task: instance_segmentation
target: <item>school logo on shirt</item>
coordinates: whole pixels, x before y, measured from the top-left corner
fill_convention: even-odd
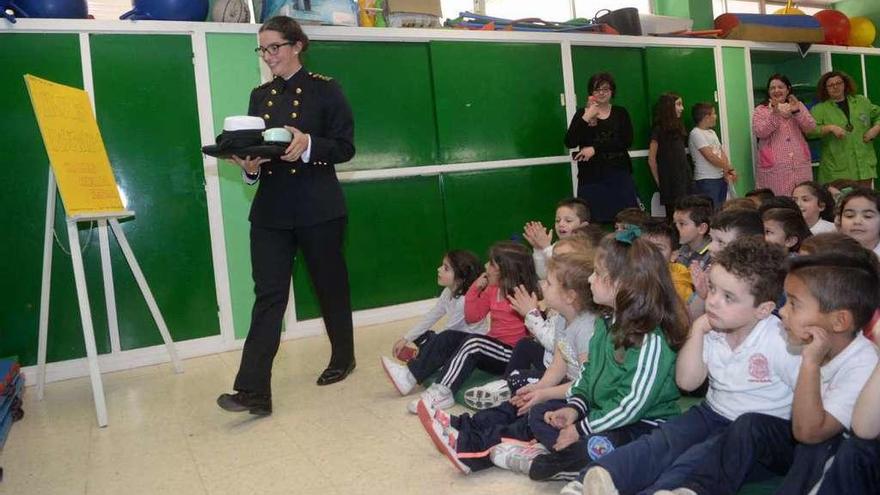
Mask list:
[[[614,450],[614,446],[606,436],[591,436],[588,441],[588,454],[592,460],[596,460],[606,455]]]
[[[770,371],[768,359],[762,353],[757,353],[749,356],[749,368],[750,382],[756,382],[765,383],[770,382]]]

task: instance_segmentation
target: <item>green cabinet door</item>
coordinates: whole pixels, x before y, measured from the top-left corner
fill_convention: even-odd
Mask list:
[[[867,83],[867,97],[876,105],[880,104],[880,56],[874,55],[864,55],[865,59],[865,72]],[[875,152],[880,156],[880,140],[874,139]],[[856,82],[861,85],[859,81]]]
[[[148,281],[173,338],[177,341],[220,334],[208,223],[204,176],[190,35],[112,35],[94,34],[90,36],[97,117],[114,172],[127,208],[136,212],[136,217],[122,222],[122,227]],[[114,241],[111,245],[122,349],[161,344],[161,338],[127,265]]]
[[[484,259],[488,249],[495,241],[516,239],[521,241],[524,223],[533,220],[541,221],[547,228],[553,228],[555,216],[555,206],[558,201],[572,196],[571,168],[569,163],[554,165],[510,168],[482,171],[449,173],[442,176],[445,215],[447,220],[448,242],[450,249],[470,249]]]
[[[356,155],[351,162],[338,166],[337,170],[368,169],[431,165],[437,163],[437,140],[428,45],[423,43],[350,42],[330,41],[313,41],[304,59],[308,70],[324,74],[338,81],[350,103],[354,115]]]
[[[36,364],[47,182],[49,162],[23,77],[27,73],[73,87],[82,88],[83,82],[79,42],[77,34],[18,34],[0,33],[0,87],[5,97],[0,124],[0,153],[10,174],[0,193],[0,206],[7,214],[3,218],[4,242],[0,243],[0,317],[0,356],[18,355],[23,366]],[[57,194],[55,227],[59,240],[53,244],[53,263],[50,324],[47,358],[50,362],[83,357],[85,353],[70,258],[64,251],[68,245],[61,198]],[[84,252],[86,263],[97,268],[96,234],[91,241],[92,248]],[[101,278],[99,269],[90,271],[88,281],[91,287],[100,287]],[[106,332],[97,336],[99,349],[105,351],[109,346]],[[106,328],[101,311],[94,315],[96,329]],[[89,234],[86,230],[77,241],[84,245]],[[91,299],[101,301],[102,293],[94,291]]]
[[[709,48],[654,47],[647,47],[645,51],[645,66],[649,105],[653,106],[661,94],[673,91],[681,96],[685,106],[684,119],[686,127],[690,129],[694,124],[690,115],[690,109],[695,103],[702,102],[716,103],[715,99],[717,87],[715,72],[715,63],[713,49]]]
[[[344,249],[350,280],[352,304],[354,310],[385,306],[436,297],[441,292],[436,282],[436,270],[446,249],[444,216],[438,176],[429,176],[387,180],[343,183],[349,216]],[[320,316],[320,312],[301,252],[295,263],[294,288],[297,319],[303,320]]]
[[[561,65],[561,52],[558,44],[452,42],[430,42],[430,51],[435,99],[440,163],[455,163],[564,155],[566,151],[562,143],[567,125],[562,97],[564,93]]]

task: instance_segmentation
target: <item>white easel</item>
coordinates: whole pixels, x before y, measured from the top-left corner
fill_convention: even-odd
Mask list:
[[[70,252],[76,286],[84,339],[98,424],[101,428],[108,424],[107,413],[102,380],[100,372],[84,268],[77,227],[77,222],[98,221],[99,238],[107,314],[111,340],[111,351],[120,352],[116,306],[107,229],[108,223],[118,242],[163,339],[176,373],[182,373],[183,367],[165,322],[144,276],[117,219],[135,215],[131,210],[111,213],[80,214],[66,219]],[[56,182],[54,174],[50,166],[48,177],[46,218],[43,257],[37,369],[37,398],[42,401],[44,392],[51,278],[53,234],[55,218]]]

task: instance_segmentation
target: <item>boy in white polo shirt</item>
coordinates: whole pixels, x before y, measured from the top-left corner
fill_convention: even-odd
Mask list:
[[[877,260],[870,251],[860,247],[856,253],[825,253],[791,259],[789,273],[785,281],[786,303],[780,312],[790,343],[803,357],[794,394],[791,421],[763,414],[751,413],[740,416],[727,430],[706,457],[704,463],[689,476],[684,489],[674,490],[676,494],[734,495],[747,480],[755,479],[767,471],[786,477],[774,494],[799,495],[807,493],[821,478],[827,461],[835,454],[845,431],[849,429],[856,400],[878,361],[877,350],[860,330],[870,321],[880,295],[880,278]],[[842,476],[839,491],[826,492],[854,495],[859,492],[851,481]]]
[[[771,314],[781,292],[784,276],[785,252],[755,236],[748,236],[736,240],[715,255],[709,278],[709,289],[705,314],[694,322],[689,338],[679,353],[676,368],[676,382],[683,390],[694,390],[709,376],[709,387],[705,401],[663,424],[655,431],[598,459],[588,467],[584,480],[585,492],[592,495],[645,493],[653,494],[658,490],[681,486],[689,474],[702,463],[704,454],[710,450],[720,434],[741,415],[748,412],[759,412],[782,418],[789,418],[799,358],[789,352],[780,320]]]

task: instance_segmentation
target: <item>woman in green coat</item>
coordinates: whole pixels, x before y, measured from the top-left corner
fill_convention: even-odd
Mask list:
[[[872,141],[880,132],[880,107],[871,103],[869,99],[856,93],[855,83],[851,77],[844,72],[834,71],[825,74],[820,78],[817,88],[820,102],[813,107],[811,112],[816,122],[816,129],[809,137],[821,137],[821,155],[818,176],[818,182],[825,183],[838,179],[849,179],[858,181],[866,187],[872,187],[872,181],[877,175],[876,165],[877,159]]]

